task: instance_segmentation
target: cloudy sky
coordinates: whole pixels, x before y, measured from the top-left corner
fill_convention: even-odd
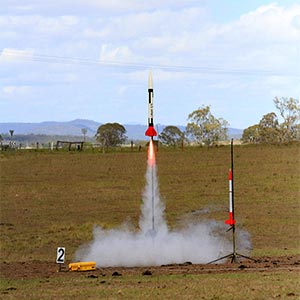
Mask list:
[[[149,69],[152,69],[154,85],[154,122],[167,125],[185,125],[189,113],[204,105],[211,105],[212,114],[227,120],[231,127],[242,129],[259,122],[264,114],[275,111],[273,100],[275,96],[300,98],[300,1],[224,0],[56,0],[49,1],[31,0],[1,0],[0,15],[0,122],[16,122],[67,121],[78,118],[90,119],[101,122],[112,122],[145,124],[147,120],[147,81]]]

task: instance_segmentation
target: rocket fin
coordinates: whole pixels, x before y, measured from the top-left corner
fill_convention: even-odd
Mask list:
[[[236,224],[235,223],[235,220],[233,218],[233,214],[231,213],[229,213],[229,219],[225,221],[225,224],[232,225]]]
[[[157,136],[157,132],[155,130],[153,126],[149,126],[145,133],[145,135],[150,137]]]

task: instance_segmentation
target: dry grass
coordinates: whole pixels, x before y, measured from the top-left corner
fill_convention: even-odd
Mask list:
[[[286,272],[276,273],[253,273],[202,275],[174,275],[152,276],[131,276],[111,277],[111,276],[92,278],[84,274],[79,274],[46,279],[17,280],[11,281],[2,281],[0,292],[6,299],[29,299],[33,300],[48,299],[74,299],[78,300],[89,299],[163,299],[167,300],[180,299],[241,299],[245,300],[256,299],[297,299],[300,294],[300,288],[298,284],[299,274]]]
[[[78,246],[92,238],[92,229],[95,223],[111,229],[129,219],[137,228],[140,211],[141,197],[145,182],[147,152],[123,152],[102,154],[97,152],[31,152],[0,153],[0,175],[1,203],[0,225],[1,241],[1,261],[18,261],[38,259],[45,260],[53,260],[56,254],[56,246],[65,246],[70,259]],[[251,233],[254,248],[253,255],[279,255],[300,253],[299,241],[300,197],[300,148],[297,144],[289,146],[235,146],[235,182],[236,216],[239,227],[243,227]],[[208,214],[200,213],[192,216],[197,219],[210,218],[221,220],[227,219],[228,199],[228,188],[227,173],[230,166],[230,148],[225,146],[218,148],[187,148],[184,152],[160,149],[157,155],[160,190],[162,197],[166,202],[166,214],[169,225],[174,226],[183,217],[190,216],[191,212],[209,208]]]

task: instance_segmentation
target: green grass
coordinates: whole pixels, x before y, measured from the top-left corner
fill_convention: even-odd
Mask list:
[[[5,297],[5,299],[29,299],[33,300],[48,299],[149,299],[163,299],[167,300],[180,299],[241,299],[245,300],[256,299],[297,299],[300,294],[299,274],[286,271],[287,272],[262,273],[258,272],[252,273],[219,274],[191,275],[175,275],[147,276],[127,275],[117,278],[109,276],[94,278],[90,278],[84,274],[70,274],[59,277],[43,279],[11,280],[1,280],[0,295]]]
[[[137,229],[140,212],[141,198],[145,182],[147,152],[112,152],[104,154],[100,152],[82,152],[16,151],[0,153],[0,207],[1,261],[23,261],[36,259],[52,261],[56,254],[56,246],[63,246],[67,248],[68,259],[72,259],[73,254],[78,247],[92,238],[92,230],[95,223],[109,229],[130,220]],[[300,213],[300,145],[290,145],[288,146],[235,146],[235,202],[237,226],[250,232],[252,239],[254,256],[300,254],[300,229],[299,225]],[[158,149],[157,158],[160,192],[166,203],[166,215],[169,226],[174,227],[183,218],[192,218],[198,221],[207,218],[223,221],[227,218],[228,202],[228,184],[227,175],[230,164],[230,146],[215,148],[186,148],[185,151]],[[208,214],[191,214],[191,212],[209,208]]]

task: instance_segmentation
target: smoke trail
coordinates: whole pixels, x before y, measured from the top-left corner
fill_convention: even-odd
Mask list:
[[[168,231],[166,222],[164,217],[165,205],[160,199],[158,184],[156,166],[155,160],[154,145],[151,139],[149,146],[148,159],[146,175],[146,185],[145,190],[143,194],[143,203],[141,207],[141,215],[139,223],[140,228],[142,233],[155,235],[158,232],[166,232]]]
[[[163,264],[182,263],[189,261],[193,263],[206,263],[231,252],[231,242],[223,237],[226,230],[227,226],[221,222],[209,221],[187,224],[184,228],[175,230],[169,230],[164,217],[165,206],[160,199],[159,192],[154,152],[149,151],[148,158],[148,163],[146,175],[146,186],[143,195],[143,202],[141,208],[141,214],[139,222],[140,231],[133,231],[128,224],[124,224],[118,229],[105,230],[101,227],[95,226],[93,234],[94,238],[92,242],[79,248],[76,253],[76,260],[80,261],[95,261],[98,267],[119,266],[158,266]]]

